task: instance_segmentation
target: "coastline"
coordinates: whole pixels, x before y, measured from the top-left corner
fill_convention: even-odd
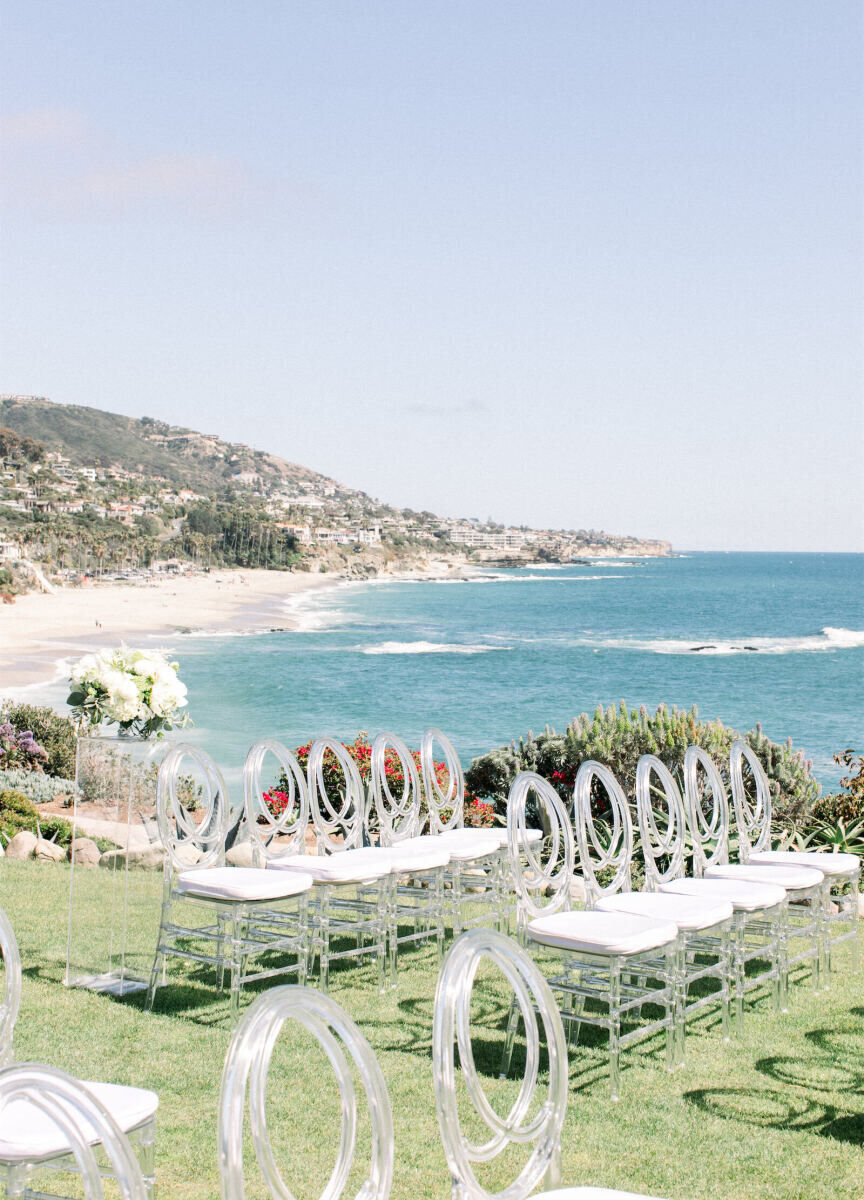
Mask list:
[[[17,697],[32,687],[44,687],[59,678],[62,661],[140,636],[169,637],[178,633],[242,631],[297,628],[300,622],[283,608],[285,600],[305,593],[376,580],[416,580],[463,576],[463,561],[434,560],[416,568],[384,573],[365,579],[340,573],[297,573],[252,569],[224,569],[205,574],[180,575],[144,584],[94,584],[84,587],[58,589],[54,594],[33,592],[17,597],[14,605],[0,606],[0,697]]]

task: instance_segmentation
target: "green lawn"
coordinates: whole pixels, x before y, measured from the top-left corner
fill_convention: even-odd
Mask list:
[[[777,1019],[764,999],[749,1011],[744,1036],[724,1047],[711,1020],[701,1022],[687,1041],[687,1066],[671,1077],[665,1073],[659,1039],[624,1052],[621,1102],[608,1101],[604,1040],[591,1036],[571,1054],[571,1095],[563,1144],[563,1181],[642,1191],[677,1200],[823,1200],[860,1200],[864,1193],[864,1003],[861,976],[846,974],[849,956],[845,948],[838,953],[831,991],[814,997],[807,983],[792,988],[789,1015]],[[140,996],[122,1002],[64,986],[68,867],[4,861],[0,865],[0,902],[17,931],[24,967],[24,997],[16,1033],[16,1058],[49,1062],[78,1076],[151,1087],[161,1098],[157,1139],[157,1177],[162,1200],[211,1200],[219,1194],[215,1134],[220,1072],[231,1033],[226,1000],[213,989],[212,976],[180,963],[172,966],[173,985],[159,992],[155,1013],[145,1013]],[[371,968],[334,970],[331,992],[361,1026],[377,1054],[392,1098],[396,1137],[395,1200],[451,1195],[436,1119],[431,1080],[431,1016],[436,973],[434,955],[422,950],[404,956],[398,991],[379,997]],[[286,1180],[299,1198],[318,1195],[329,1172],[337,1103],[322,1056],[292,1030],[283,1035],[271,1077],[271,1101]],[[489,1087],[501,1105],[514,1086],[494,1080],[506,1007],[503,991],[490,978],[478,994],[477,1061],[490,1069]],[[148,874],[149,904],[158,907],[160,878]],[[91,872],[86,887],[101,889],[100,872]],[[500,1169],[488,1178],[500,1188],[508,1179]],[[264,1194],[250,1185],[249,1200]]]

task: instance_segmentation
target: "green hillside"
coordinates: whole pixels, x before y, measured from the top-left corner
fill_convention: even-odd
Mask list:
[[[137,419],[82,406],[55,404],[42,397],[6,397],[0,400],[0,424],[43,443],[48,451],[60,451],[76,466],[96,464],[105,468],[116,466],[145,475],[164,478],[175,485],[211,494],[225,487],[237,473],[254,472],[265,481],[322,485],[334,483],[304,467],[250,448],[144,417]]]

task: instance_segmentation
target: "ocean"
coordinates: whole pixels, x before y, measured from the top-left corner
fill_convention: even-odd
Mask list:
[[[170,643],[189,689],[189,711],[196,724],[187,736],[210,752],[234,780],[253,739],[272,735],[292,748],[324,733],[351,740],[358,731],[394,731],[415,747],[424,728],[436,724],[449,735],[465,765],[475,756],[547,723],[561,730],[574,716],[602,704],[698,706],[701,718],[718,718],[744,732],[760,721],[768,737],[802,747],[825,791],[835,790],[842,771],[831,756],[847,747],[864,750],[864,555],[824,554],[694,553],[666,559],[608,560],[510,570],[480,568],[470,581],[375,581],[302,594],[286,603],[285,618],[300,623],[296,632],[175,636]]]

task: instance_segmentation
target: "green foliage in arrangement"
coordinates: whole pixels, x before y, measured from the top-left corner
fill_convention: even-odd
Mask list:
[[[76,743],[75,725],[71,719],[57,713],[49,707],[11,702],[0,708],[0,723],[7,722],[18,732],[30,731],[38,744],[48,755],[42,766],[46,774],[70,779],[75,775]]]
[[[475,794],[494,801],[499,810],[506,804],[506,796],[513,780],[520,770],[533,770],[551,782],[566,800],[571,800],[576,774],[583,761],[593,759],[611,768],[627,793],[632,791],[638,760],[644,754],[656,754],[682,785],[681,770],[685,751],[691,743],[700,746],[714,759],[728,785],[728,757],[732,742],[742,735],[718,721],[700,722],[696,706],[687,711],[661,704],[653,715],[643,706],[635,711],[622,700],[618,708],[598,706],[593,715],[581,713],[561,735],[549,726],[536,738],[533,733],[474,760],[466,773],[466,785]],[[777,822],[796,821],[806,814],[819,796],[821,788],[811,775],[811,764],[788,742],[781,745],[771,742],[758,727],[744,736],[759,757],[771,782],[773,814]]]

